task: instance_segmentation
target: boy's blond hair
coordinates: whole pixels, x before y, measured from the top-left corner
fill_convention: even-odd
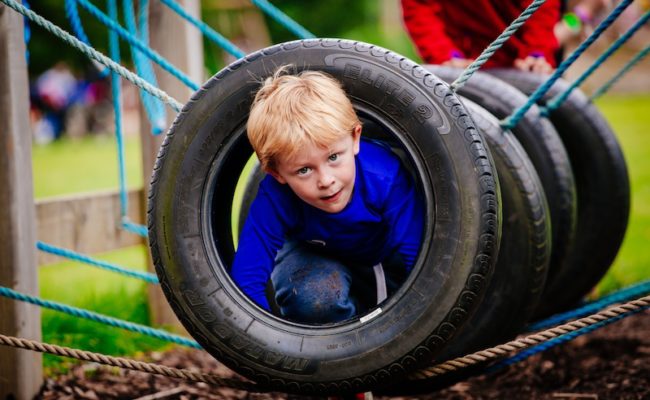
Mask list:
[[[307,144],[314,144],[320,147],[327,147],[346,135],[351,135],[354,128],[360,122],[349,99],[338,81],[326,73],[306,70],[294,75],[289,73],[290,65],[279,68],[271,77],[266,79],[254,98],[247,125],[248,138],[260,161],[262,169],[276,169],[275,160],[280,153],[287,158],[293,158]]]

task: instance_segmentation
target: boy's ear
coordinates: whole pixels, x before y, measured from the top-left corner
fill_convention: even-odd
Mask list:
[[[285,184],[287,183],[285,179],[275,170],[272,168],[267,167],[265,170],[265,172],[269,174],[274,178],[281,184]]]
[[[356,155],[359,153],[360,149],[360,138],[362,130],[362,128],[361,124],[357,124],[353,129],[352,132],[353,140],[353,144],[354,154]]]

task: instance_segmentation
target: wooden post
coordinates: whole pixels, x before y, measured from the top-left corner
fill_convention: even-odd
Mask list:
[[[31,295],[38,295],[35,238],[35,214],[33,196],[31,156],[31,131],[29,123],[29,105],[27,68],[25,56],[23,17],[2,4],[0,10],[0,108],[2,115],[0,119],[0,284]],[[0,345],[0,399],[30,399],[37,394],[43,381],[42,368],[42,355],[38,353]],[[7,335],[36,340],[41,340],[40,310],[35,306],[2,297],[0,301],[0,333]]]
[[[270,35],[262,12],[248,0],[213,0],[204,4],[204,21],[214,28],[246,53],[250,53],[270,45],[271,41]],[[227,64],[235,60],[233,57],[222,50],[223,62]]]
[[[203,48],[201,32],[159,1],[149,3],[150,46],[186,74],[195,82],[200,85],[204,80]],[[151,175],[158,151],[164,135],[153,136],[145,113],[141,111],[141,122],[140,127],[142,142],[142,150],[145,196],[148,194]],[[159,287],[150,284],[149,300],[153,324],[181,327],[168,304]],[[179,101],[184,103],[191,97],[192,90],[155,64],[154,68],[159,87]],[[183,0],[179,2],[186,11],[195,17],[200,18],[200,0]],[[175,112],[167,106],[167,125],[170,126],[175,117]],[[151,261],[148,266],[153,270]]]

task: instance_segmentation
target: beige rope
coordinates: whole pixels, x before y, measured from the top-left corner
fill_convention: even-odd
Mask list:
[[[80,360],[91,361],[121,368],[139,371],[197,382],[202,382],[214,385],[227,387],[252,392],[259,392],[263,391],[260,387],[252,383],[233,379],[222,378],[214,375],[182,369],[173,368],[160,365],[111,356],[49,344],[32,340],[2,335],[0,333],[0,344],[39,352],[80,359]]]
[[[492,359],[503,357],[512,352],[527,348],[588,326],[647,308],[650,304],[650,296],[646,296],[605,310],[592,315],[497,346],[448,361],[410,374],[408,379],[417,380],[427,379]],[[43,343],[37,341],[7,336],[0,334],[0,344],[34,351],[101,363],[112,366],[198,382],[202,382],[252,392],[266,392],[261,387],[253,383],[232,379],[222,378],[214,375],[169,367],[96,353]]]
[[[414,380],[420,380],[430,378],[489,360],[503,357],[512,352],[524,349],[547,341],[564,334],[604,321],[637,311],[650,306],[650,296],[646,296],[635,300],[616,306],[607,309],[592,315],[527,336],[523,338],[514,340],[507,343],[438,364],[415,372],[409,375],[409,379]]]

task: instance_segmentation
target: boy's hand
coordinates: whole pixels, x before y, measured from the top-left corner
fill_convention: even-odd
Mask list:
[[[514,65],[517,69],[547,75],[553,72],[553,68],[547,61],[544,57],[532,56],[532,55],[522,59],[517,59],[514,61]]]

